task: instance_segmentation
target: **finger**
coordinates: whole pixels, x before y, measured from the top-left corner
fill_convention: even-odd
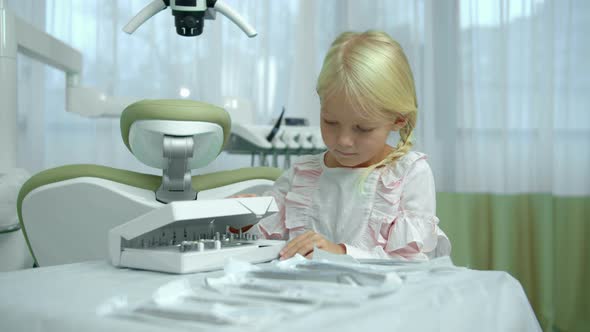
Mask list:
[[[295,246],[296,246],[299,244],[308,240],[308,238],[312,237],[315,233],[314,231],[309,230],[299,235],[290,241],[289,241],[288,245]]]
[[[295,255],[293,254],[297,253],[303,254],[302,251],[309,250],[307,251],[313,250],[314,247],[321,248],[325,246],[326,241],[322,235],[312,231],[308,231],[299,239],[290,246],[288,247],[286,251],[295,251],[290,254]]]
[[[310,240],[300,244],[295,253],[292,254],[294,255],[297,253],[303,256],[305,256],[312,252],[316,246],[314,242]]]
[[[288,243],[286,247],[282,250],[284,255],[285,254],[289,257],[290,257],[296,254],[300,249],[302,245],[303,246],[314,236],[315,232],[311,231],[306,231],[306,232],[296,237]]]
[[[300,235],[299,235],[287,243],[285,247],[281,250],[280,255],[282,255],[287,252],[291,250],[295,247],[299,246],[300,243],[305,240],[315,232],[312,231],[308,231],[304,233]]]
[[[304,256],[306,257],[304,258],[311,259],[313,258],[313,251],[308,254]]]
[[[301,241],[287,250],[282,256],[285,258],[289,258],[294,256],[294,255],[298,253],[303,256],[307,255],[308,254],[313,251],[315,245],[314,241],[310,238],[309,238],[305,241]]]

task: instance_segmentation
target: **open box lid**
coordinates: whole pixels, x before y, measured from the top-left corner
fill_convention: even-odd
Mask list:
[[[257,218],[261,218],[269,214],[277,212],[278,208],[272,196],[263,196],[261,197],[251,197],[188,201],[182,201],[172,202],[159,208],[155,209],[110,230],[109,233],[109,249],[111,258],[116,265],[120,257],[122,239],[129,240],[167,225],[180,221],[201,219],[206,220],[211,218],[222,217],[248,215],[253,215]]]

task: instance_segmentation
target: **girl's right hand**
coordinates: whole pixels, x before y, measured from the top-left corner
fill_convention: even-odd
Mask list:
[[[296,237],[287,243],[287,245],[279,252],[280,260],[288,259],[292,257],[296,254],[299,254],[309,259],[313,257],[313,251],[315,247],[335,254],[346,254],[346,248],[343,244],[339,244],[332,242],[319,233],[309,230],[304,233]]]

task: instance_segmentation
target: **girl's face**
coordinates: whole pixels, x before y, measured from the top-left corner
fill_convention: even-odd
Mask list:
[[[322,105],[321,116],[321,131],[324,142],[328,149],[325,162],[328,167],[367,167],[383,160],[392,149],[386,143],[389,133],[396,128],[393,122],[387,122],[376,119],[369,119],[358,114],[346,101],[344,94],[335,94]]]

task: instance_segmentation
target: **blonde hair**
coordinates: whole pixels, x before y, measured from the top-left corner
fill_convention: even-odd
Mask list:
[[[412,144],[412,134],[415,127],[417,115],[417,101],[413,76],[407,59],[400,45],[387,34],[380,31],[367,31],[362,33],[352,32],[345,32],[338,36],[332,44],[325,58],[318,79],[316,90],[322,104],[333,95],[342,91],[350,104],[362,114],[369,118],[375,118],[393,123],[399,116],[406,120],[405,126],[399,130],[400,140],[390,154],[380,162],[369,167],[367,174],[377,167],[389,164],[393,165],[396,161],[410,151]]]

